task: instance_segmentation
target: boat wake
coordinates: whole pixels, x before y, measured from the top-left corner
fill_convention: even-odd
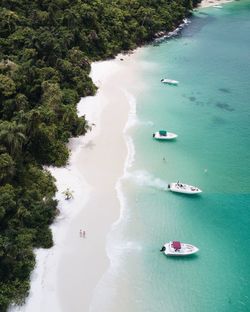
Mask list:
[[[131,179],[140,186],[145,186],[150,187],[163,191],[167,190],[168,186],[168,183],[165,181],[159,178],[157,178],[150,174],[149,172],[145,171],[136,171],[134,172],[130,173],[126,176]]]
[[[120,257],[124,257],[125,252],[126,253],[135,252],[140,252],[142,249],[142,247],[139,242],[131,241],[124,241],[120,239],[116,241],[115,238],[112,242],[112,246],[107,246],[112,248],[112,264],[116,266],[117,266],[121,263],[119,262],[123,259],[117,259]]]
[[[149,120],[150,121],[141,121],[139,119],[137,123],[139,123],[137,124],[141,126],[152,127],[154,126],[154,122]]]

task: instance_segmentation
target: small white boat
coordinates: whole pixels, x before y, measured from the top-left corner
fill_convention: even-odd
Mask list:
[[[187,194],[198,194],[202,192],[199,188],[194,186],[185,184],[178,181],[179,182],[170,183],[168,186],[169,189],[173,192],[175,192]]]
[[[194,254],[198,252],[199,250],[198,248],[190,244],[182,243],[178,241],[170,241],[169,243],[165,243],[160,251],[167,255],[168,256],[185,256]]]
[[[224,7],[220,5],[214,5],[213,7],[215,8],[222,9]]]
[[[171,140],[177,138],[178,136],[177,134],[169,132],[165,130],[160,130],[160,131],[153,133],[153,137],[158,140]]]
[[[179,83],[180,82],[175,80],[164,78],[160,80],[162,81],[161,82],[166,84],[173,85],[178,85]]]

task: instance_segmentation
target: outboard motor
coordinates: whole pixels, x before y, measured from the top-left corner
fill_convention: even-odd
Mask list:
[[[155,133],[153,133],[153,137],[155,137]]]
[[[170,188],[170,184],[168,184],[168,188]]]
[[[165,248],[167,247],[163,246],[160,251],[161,252],[163,252],[167,249]]]

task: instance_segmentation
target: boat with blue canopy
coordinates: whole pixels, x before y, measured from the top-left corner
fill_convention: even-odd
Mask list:
[[[153,137],[158,140],[170,140],[174,139],[178,137],[178,135],[174,133],[166,131],[167,130],[160,130],[158,131],[154,133],[153,132]]]

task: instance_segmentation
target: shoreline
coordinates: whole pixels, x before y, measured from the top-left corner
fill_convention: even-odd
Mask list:
[[[111,230],[114,223],[118,221],[121,215],[121,205],[118,194],[117,185],[124,173],[129,152],[128,147],[124,134],[131,108],[128,97],[123,90],[138,84],[136,59],[140,47],[133,54],[119,55],[113,60],[92,63],[90,76],[99,88],[95,96],[81,99],[78,105],[79,115],[85,115],[90,124],[94,124],[92,131],[81,137],[71,139],[69,145],[71,153],[68,166],[61,168],[47,168],[56,179],[58,206],[60,212],[51,227],[54,241],[54,246],[50,249],[39,249],[35,251],[36,265],[31,277],[31,284],[30,293],[24,305],[19,307],[10,307],[9,312],[26,312],[41,311],[67,312],[71,310],[77,312],[89,310],[93,294],[98,283],[110,265],[110,260],[106,251],[107,237]],[[73,192],[73,199],[66,201],[62,193],[68,188]],[[80,237],[80,228],[87,233],[85,238]]]
[[[104,275],[112,266],[112,258],[107,251],[108,237],[114,227],[121,221],[124,207],[121,185],[124,177],[134,158],[134,148],[130,136],[125,132],[135,124],[136,103],[131,104],[131,93],[126,91],[126,87],[134,87],[133,83],[140,85],[140,81],[136,76],[138,69],[136,62],[137,56],[144,45],[126,53],[119,53],[113,60],[98,61],[91,64],[90,76],[98,89],[96,95],[82,98],[77,105],[78,116],[85,115],[92,128],[86,135],[75,138],[71,138],[68,144],[70,155],[68,163],[65,167],[45,167],[56,180],[55,184],[58,190],[55,197],[58,201],[59,214],[51,226],[54,243],[53,247],[49,249],[34,249],[36,264],[30,279],[30,291],[23,305],[19,306],[13,305],[9,307],[8,312],[27,312],[53,310],[53,312],[67,312],[74,307],[74,312],[87,311],[91,308],[91,302],[95,292]],[[112,187],[113,206],[116,206],[106,220],[104,232],[97,245],[92,242],[89,242],[89,226],[98,231],[92,222],[95,214],[89,207],[98,205],[90,201],[94,198],[97,181],[90,181],[95,174],[96,166],[92,151],[95,146],[102,145],[100,137],[103,128],[109,128],[111,124],[109,118],[113,117],[112,105],[108,104],[108,99],[114,88],[120,89],[114,98],[119,102],[123,97],[124,113],[122,125],[120,124],[121,112],[116,127],[120,127],[119,140],[123,142],[123,154],[119,172],[114,179]],[[87,245],[88,252],[93,251],[98,246],[102,252],[97,263],[99,270],[93,271],[92,267],[94,258],[83,252],[79,255],[74,249],[79,250],[82,246],[82,239],[79,244],[79,235],[80,229],[86,232],[86,239],[83,244]],[[65,200],[63,193],[68,187],[73,194],[73,199]],[[72,294],[73,279],[79,280],[79,276],[83,277],[87,276],[86,280],[79,281],[76,290],[74,285],[74,294]],[[178,28],[168,35],[169,39],[190,21],[180,24]],[[93,164],[88,171],[86,164],[83,160],[87,151],[87,164]],[[106,108],[109,116],[105,122],[103,122]],[[88,219],[84,228],[79,220]],[[74,267],[74,275],[69,265]],[[162,40],[161,36],[153,40]],[[65,286],[65,280],[68,285],[69,289]],[[73,240],[75,246],[70,245]],[[76,297],[81,298],[80,303]],[[109,148],[114,148],[112,143]],[[85,292],[85,298],[81,295]],[[115,156],[113,162],[117,161]],[[74,261],[73,266],[70,259]],[[72,298],[68,299],[71,293]],[[114,152],[118,152],[115,147]],[[88,263],[86,267],[86,258]],[[85,266],[83,269],[82,262]]]
[[[216,5],[220,6],[224,4],[230,3],[234,1],[235,0],[201,0],[203,1],[199,4],[198,5],[197,9],[205,8],[209,7],[218,6]]]

